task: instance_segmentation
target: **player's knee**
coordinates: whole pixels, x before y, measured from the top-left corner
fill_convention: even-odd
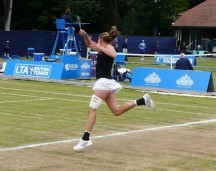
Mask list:
[[[114,116],[118,116],[122,114],[123,113],[119,110],[114,110],[112,111],[114,115]]]

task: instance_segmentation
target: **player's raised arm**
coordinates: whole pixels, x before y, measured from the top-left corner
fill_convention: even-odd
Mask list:
[[[80,29],[79,34],[81,34],[84,38],[85,43],[89,48],[91,41],[91,40],[88,34],[82,29]]]

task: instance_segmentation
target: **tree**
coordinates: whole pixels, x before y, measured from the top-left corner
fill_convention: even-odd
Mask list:
[[[188,0],[171,0],[173,1],[167,0],[157,0],[156,4],[155,5],[157,6],[156,10],[159,11],[159,15],[154,17],[159,17],[160,19],[158,24],[159,28],[159,32],[160,32],[162,36],[167,36],[172,34],[172,30],[171,26],[172,24],[176,19],[179,13],[180,13],[188,9],[189,8],[189,4]]]
[[[94,23],[97,21],[97,12],[100,8],[100,3],[96,3],[96,1],[94,0],[57,0],[59,1],[53,0],[17,0],[19,1],[14,1],[14,6],[12,20],[13,20],[12,25],[13,28],[21,30],[56,30],[55,26],[54,21],[55,23],[56,18],[60,18],[65,10],[66,6],[67,7],[71,8],[71,14],[73,19],[76,20],[76,15],[80,15],[82,23],[83,22],[87,22]]]
[[[109,30],[111,25],[116,25],[120,30],[122,35],[132,35],[153,36],[160,33],[163,36],[173,36],[171,24],[177,18],[179,13],[183,12],[206,0],[133,0],[63,0],[19,0],[15,1],[11,0],[0,0],[0,23],[1,27],[6,26],[14,30],[56,30],[54,22],[56,18],[60,18],[66,7],[71,7],[71,14],[74,20],[76,20],[76,15],[81,16],[81,21],[90,23],[90,25],[82,25],[90,33],[98,33]],[[11,26],[10,23],[10,17],[12,10],[12,5],[8,2],[13,2],[13,11],[11,18]],[[2,17],[3,13],[1,12],[4,10],[4,18]],[[3,20],[7,21],[3,25]],[[4,3],[4,9],[2,6]]]
[[[206,0],[189,0],[189,8],[192,8],[197,5],[205,1]]]
[[[5,0],[3,1],[4,5],[4,30],[6,31],[10,31],[11,17],[12,10],[13,0]]]

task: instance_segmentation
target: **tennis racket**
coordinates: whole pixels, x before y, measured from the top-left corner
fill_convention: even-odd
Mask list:
[[[77,22],[79,26],[80,31],[81,29],[81,21],[80,16],[77,15]]]

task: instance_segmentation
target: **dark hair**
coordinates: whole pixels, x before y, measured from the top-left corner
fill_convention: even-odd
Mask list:
[[[104,32],[99,35],[100,38],[103,38],[104,41],[108,43],[112,42],[119,34],[120,36],[120,32],[118,31],[116,26],[114,26],[116,25],[112,26],[109,32]]]

